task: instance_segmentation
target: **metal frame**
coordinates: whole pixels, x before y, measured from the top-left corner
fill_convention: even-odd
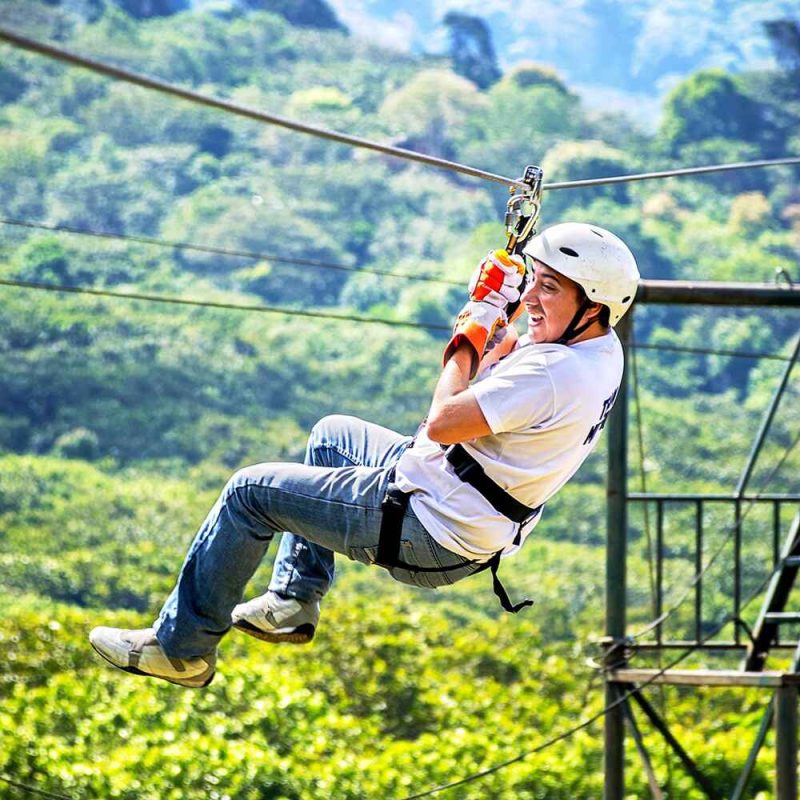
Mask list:
[[[627,373],[607,426],[608,456],[607,498],[606,611],[606,665],[605,698],[607,706],[619,699],[621,690],[636,685],[636,672],[620,661],[621,645],[632,646],[626,638],[626,559],[629,503],[655,503],[657,524],[656,618],[662,613],[664,513],[667,503],[695,504],[695,573],[700,574],[705,529],[703,512],[707,503],[731,504],[734,515],[734,573],[733,612],[737,617],[741,602],[741,528],[743,503],[772,504],[773,564],[779,561],[781,503],[800,503],[800,496],[775,493],[756,496],[747,492],[748,483],[800,349],[799,338],[760,427],[735,491],[729,494],[657,494],[629,493],[627,489],[628,386]],[[647,683],[689,683],[696,685],[770,685],[775,695],[733,796],[734,800],[741,797],[775,709],[776,745],[776,800],[797,800],[797,724],[798,682],[794,674],[780,674],[771,684],[763,682],[769,673],[734,673],[693,671],[691,679],[679,678],[676,671],[666,671],[656,680],[654,669]],[[644,281],[637,294],[637,303],[693,305],[800,307],[800,287],[794,286],[658,281]],[[625,795],[624,768],[625,724],[627,702],[615,706],[605,715],[604,746],[604,800],[622,800]],[[655,642],[633,642],[633,649],[661,651],[676,648],[704,648],[708,650],[745,650],[738,624],[732,641],[702,641],[702,579],[695,588],[693,638],[667,641],[659,624]],[[710,798],[720,796],[694,766],[638,687],[631,696],[667,740]],[[616,328],[624,345],[629,344],[633,311]],[[758,675],[763,683],[748,684],[746,675]],[[797,643],[780,642],[779,647],[795,647]],[[792,668],[797,671],[797,658]]]

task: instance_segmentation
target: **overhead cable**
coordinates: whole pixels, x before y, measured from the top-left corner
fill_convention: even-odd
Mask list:
[[[0,780],[13,787],[23,790],[28,793],[36,795],[53,800],[73,800],[67,796],[50,792],[25,783],[17,781],[3,774],[0,774]]]
[[[404,279],[450,286],[463,286],[464,282],[423,275],[349,266],[330,262],[256,251],[238,250],[138,235],[107,232],[72,226],[0,217],[0,224],[33,229],[37,229],[112,240],[128,241],[168,248],[256,260],[263,260],[309,267],[375,275],[381,277]],[[772,353],[692,348],[675,345],[654,345],[640,344],[638,349],[647,349],[749,358],[768,358],[786,361],[788,357]],[[644,280],[640,284],[639,293],[644,295],[647,302],[654,302],[652,288],[663,289],[667,281]],[[695,281],[690,285],[696,290],[708,285]],[[764,289],[764,285],[756,284],[757,289]],[[787,290],[779,290],[784,297]],[[748,288],[749,284],[736,284]]]
[[[644,681],[639,684],[637,689],[626,692],[596,713],[560,734],[549,739],[534,748],[522,752],[507,760],[453,782],[437,786],[425,791],[405,797],[402,800],[418,800],[452,788],[476,781],[541,752],[585,729],[628,700],[634,692],[652,685],[655,681],[719,634],[727,625],[737,620],[737,614],[729,613],[718,623],[706,635]],[[799,435],[784,452],[782,457],[764,482],[760,494],[764,493],[767,488],[800,440]],[[741,607],[739,613],[752,603],[764,590],[775,573],[774,569],[745,601]],[[611,653],[613,648],[606,652]]]
[[[293,131],[400,158],[506,185],[514,185],[524,189],[528,188],[524,182],[437,157],[316,126],[309,125],[220,98],[207,95],[164,81],[77,54],[64,48],[29,38],[8,29],[0,27],[0,39],[13,45],[59,61],[82,67],[106,76],[206,106],[221,110],[260,122],[285,128]]]
[[[298,317],[305,317],[378,324],[419,329],[450,332],[451,326],[432,323],[414,322],[377,317],[335,313],[266,305],[202,300],[144,293],[120,291],[72,285],[54,284],[22,280],[0,278],[0,285],[10,287],[59,293],[82,294],[120,299],[248,312],[272,313]],[[792,358],[776,353],[728,350],[653,344],[637,344],[631,348],[692,354],[788,361]]]
[[[328,129],[303,123],[220,98],[207,95],[152,77],[78,54],[64,48],[30,38],[0,26],[0,40],[10,44],[71,65],[85,68],[108,77],[260,122],[281,127],[301,133],[419,163],[524,190],[529,188],[524,182],[456,162]],[[695,167],[635,174],[543,184],[543,189],[551,190],[567,189],[681,176],[786,165],[800,164],[800,157],[781,158]]]
[[[600,178],[576,180],[552,183],[543,185],[544,189],[555,190],[587,187],[684,176],[769,167],[785,165],[800,165],[800,156],[791,156],[786,158],[768,159],[684,168]]]
[[[254,304],[242,304],[205,300],[205,301],[183,298],[132,292],[115,291],[81,286],[73,286],[18,280],[0,279],[0,285],[52,292],[60,292],[152,302],[198,307],[204,307],[230,310],[280,314],[298,317],[306,317],[368,323],[375,323],[399,327],[422,328],[433,330],[450,331],[450,326],[418,323],[392,319],[300,309]]]
[[[742,351],[718,348],[691,347],[665,344],[645,344],[637,342],[629,346],[635,350],[647,350],[682,353],[689,353],[699,355],[710,355],[751,359],[763,359],[787,362],[791,360],[791,356],[780,354],[755,351]]]
[[[370,274],[383,277],[412,280],[456,286],[462,286],[463,282],[434,277],[348,266],[340,264],[312,259],[256,251],[238,250],[138,235],[106,232],[65,225],[60,225],[7,218],[0,218],[0,224],[12,226],[61,232],[110,240],[127,241],[175,249],[256,260],[266,260],[272,262],[357,273]]]

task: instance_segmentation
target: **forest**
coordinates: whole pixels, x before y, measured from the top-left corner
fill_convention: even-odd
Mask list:
[[[531,594],[537,604],[511,619],[498,608],[487,575],[436,592],[401,586],[382,572],[342,559],[317,637],[309,647],[272,647],[233,632],[221,645],[219,673],[207,691],[193,692],[112,671],[90,650],[86,634],[95,625],[146,627],[172,586],[188,542],[233,469],[260,461],[300,460],[310,426],[328,413],[353,414],[411,434],[426,414],[451,322],[465,300],[467,279],[485,252],[504,243],[505,187],[282,130],[167,97],[2,44],[0,57],[0,604],[0,799],[28,796],[18,783],[67,798],[403,799],[509,761],[506,766],[435,797],[594,800],[602,795],[602,720],[537,754],[535,748],[603,708],[602,678],[596,667],[604,621],[606,460],[603,444],[552,503],[522,552],[502,566],[512,595]],[[665,97],[656,131],[644,131],[620,112],[589,110],[560,73],[532,59],[502,71],[479,18],[455,14],[448,19],[452,56],[399,53],[352,34],[323,0],[240,0],[197,7],[167,0],[1,0],[0,26],[163,80],[295,119],[517,177],[528,163],[540,164],[551,182],[800,154],[800,26],[788,19],[768,23],[775,67],[741,72],[707,68],[687,75]],[[797,310],[643,305],[635,309],[627,367],[633,374],[628,485],[637,491],[732,492],[799,330]],[[545,192],[541,224],[578,219],[607,227],[631,244],[644,279],[776,283],[800,281],[800,168],[784,167]],[[758,725],[766,697],[757,691],[663,689],[659,696],[671,728],[709,776],[730,792]],[[795,370],[752,478],[754,491],[800,492],[800,452],[790,450],[800,425],[800,381]],[[636,630],[653,617],[645,519],[633,515],[629,535],[629,619]],[[704,797],[653,732],[644,736],[666,799]],[[765,576],[764,520],[754,513],[745,531],[753,585]],[[706,580],[708,624],[725,608],[731,590],[723,558]],[[774,777],[770,746],[760,755],[748,797],[767,800]],[[674,598],[681,596],[693,573],[678,545],[666,555]],[[648,797],[647,779],[632,744],[627,752],[629,799]],[[273,548],[250,588],[256,595],[268,577]],[[697,654],[686,665],[711,663]]]

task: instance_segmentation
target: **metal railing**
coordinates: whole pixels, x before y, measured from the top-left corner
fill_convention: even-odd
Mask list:
[[[672,649],[695,647],[710,650],[742,649],[747,646],[742,637],[747,630],[743,624],[734,624],[734,639],[702,641],[716,620],[704,616],[704,590],[708,587],[718,591],[720,582],[719,571],[720,566],[730,578],[731,590],[725,599],[729,604],[728,612],[738,621],[742,609],[744,576],[742,566],[743,549],[749,544],[757,556],[762,556],[767,536],[770,560],[758,559],[765,577],[778,566],[782,544],[791,523],[782,518],[787,509],[792,516],[800,511],[800,494],[710,494],[628,493],[627,500],[632,505],[655,509],[654,574],[653,612],[656,619],[662,618],[665,608],[665,566],[673,562],[687,562],[685,551],[690,547],[688,558],[691,562],[694,578],[691,590],[694,596],[689,634],[683,638],[671,638],[665,635],[665,622],[653,627],[654,639],[637,642],[636,647],[643,649]],[[718,569],[705,580],[708,561],[705,557],[708,529],[707,508],[730,506],[730,524],[723,527],[723,540],[712,557]],[[685,517],[691,516],[691,530],[687,531],[685,518],[672,544],[666,535],[668,517],[676,510]],[[744,537],[745,523],[752,516],[758,517],[758,523],[749,543]],[[775,646],[796,648],[797,642],[779,642]],[[722,564],[715,556],[727,557],[726,549],[734,555]],[[757,509],[769,508],[767,523]],[[671,553],[680,547],[681,557]],[[719,599],[717,595],[715,612],[719,612]],[[678,624],[687,628],[685,620]]]

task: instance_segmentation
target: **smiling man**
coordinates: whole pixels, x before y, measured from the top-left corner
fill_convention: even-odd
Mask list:
[[[99,626],[89,636],[96,651],[119,669],[190,687],[205,687],[214,676],[217,644],[231,626],[265,641],[303,643],[313,639],[320,616],[320,602],[334,581],[334,552],[387,569],[395,580],[431,589],[491,568],[495,591],[506,611],[517,611],[531,601],[512,605],[496,575],[501,558],[516,551],[539,521],[544,504],[564,485],[594,448],[617,394],[623,370],[623,352],[613,328],[633,301],[639,276],[633,254],[619,238],[596,226],[569,222],[546,229],[525,247],[523,260],[495,250],[479,266],[470,283],[470,298],[457,319],[427,419],[414,439],[350,416],[327,416],[312,429],[304,464],[266,463],[242,469],[232,477],[195,537],[176,584],[153,627],[134,631]],[[284,532],[267,593],[241,604],[244,590],[276,532]],[[528,333],[519,339],[507,319],[507,307],[520,301],[528,315]],[[532,279],[521,298],[519,290],[526,268]]]

